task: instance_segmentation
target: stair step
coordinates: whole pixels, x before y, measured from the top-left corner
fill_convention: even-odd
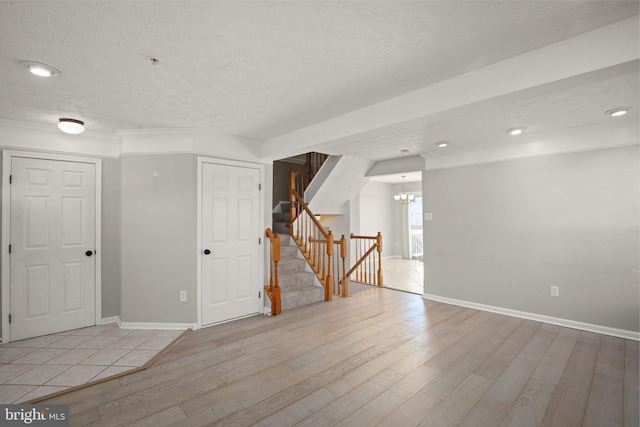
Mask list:
[[[289,230],[286,223],[278,223],[274,222],[273,225],[273,232],[280,234],[287,234]]]
[[[290,221],[291,215],[290,217],[290,212],[273,212],[272,215],[273,222],[280,222],[287,223]]]
[[[288,310],[310,304],[323,301],[324,295],[324,289],[320,287],[311,285],[313,286],[307,286],[291,289],[281,291],[281,306],[283,311]]]
[[[307,263],[305,259],[292,257],[284,258],[286,257],[281,257],[279,264],[279,274],[284,275],[296,272],[300,272],[305,271],[305,267]],[[282,248],[281,250],[281,256],[282,254]]]
[[[315,274],[309,272],[303,271],[285,274],[280,274],[279,279],[279,284],[282,290],[288,290],[308,286],[312,286],[315,278]]]
[[[283,238],[282,240],[283,235],[280,235],[281,241],[281,260],[282,260],[286,258],[297,258],[298,249],[297,246],[291,246],[283,244]],[[286,235],[288,240],[289,236],[287,235]]]

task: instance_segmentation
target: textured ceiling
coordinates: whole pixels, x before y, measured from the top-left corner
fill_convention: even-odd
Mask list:
[[[84,120],[89,130],[111,134],[117,129],[210,128],[225,133],[263,141],[329,119],[363,107],[639,14],[637,1],[540,1],[220,2],[188,1],[1,1],[0,12],[0,119],[51,125],[64,115]],[[437,139],[454,139],[461,145],[490,139],[495,126],[500,133],[508,122],[519,123],[525,115],[529,126],[547,130],[573,123],[578,126],[593,120],[604,120],[600,111],[586,113],[574,104],[600,99],[637,105],[637,74],[529,100],[512,101],[504,118],[505,105],[489,105],[480,116],[474,108],[460,111],[468,126],[461,132],[458,119],[443,116],[354,138],[333,151],[373,159],[397,157],[402,147],[418,153],[429,149]],[[62,70],[60,76],[50,79],[36,79],[19,66],[22,60],[41,61]],[[554,118],[550,106],[567,110],[568,118]],[[154,66],[149,58],[160,60]]]

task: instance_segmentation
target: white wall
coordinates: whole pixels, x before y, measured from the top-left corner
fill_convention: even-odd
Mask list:
[[[425,172],[423,178],[424,212],[433,212],[433,221],[425,223],[425,293],[432,295],[629,331],[639,331],[639,184],[638,145],[630,146],[430,171]],[[550,285],[560,286],[560,298],[550,297]]]
[[[394,191],[394,186],[391,184],[369,181],[362,189],[359,195],[359,229],[351,229],[357,234],[374,236],[380,231],[383,237],[383,257],[401,256],[401,206],[393,199]]]

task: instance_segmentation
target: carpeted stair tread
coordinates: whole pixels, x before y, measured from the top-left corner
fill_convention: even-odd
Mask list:
[[[297,272],[285,274],[281,274],[279,278],[279,284],[282,290],[289,289],[298,288],[308,286],[312,286],[314,282],[315,274],[305,271],[301,271]]]
[[[306,260],[301,258],[293,257],[286,257],[282,256],[282,251],[281,254],[281,259],[279,263],[279,271],[280,275],[288,274],[291,273],[304,271],[307,264]]]
[[[324,289],[317,286],[312,285],[303,287],[285,290],[281,290],[281,302],[283,311],[288,310],[310,304],[323,301]]]

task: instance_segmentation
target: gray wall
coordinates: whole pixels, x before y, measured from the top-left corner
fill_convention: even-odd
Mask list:
[[[121,320],[126,322],[196,323],[196,189],[196,156],[188,154],[172,155],[123,156],[121,160],[122,191],[121,246],[122,287]],[[179,303],[179,293],[182,289],[188,292],[188,302]]]
[[[383,257],[401,256],[401,206],[393,199],[394,191],[394,185],[373,181],[369,181],[362,189],[359,195],[359,205],[360,211],[359,228],[356,233],[363,235],[375,235],[380,231],[383,238]]]
[[[290,170],[292,169],[297,170],[303,165],[284,161],[273,161],[273,190],[272,209],[281,201],[286,201],[290,200],[289,191]]]
[[[424,212],[433,212],[433,221],[425,223],[425,293],[631,331],[639,330],[639,193],[638,146],[623,147],[424,172],[423,179]],[[560,298],[550,297],[550,285],[560,286]]]
[[[101,235],[102,243],[102,272],[101,277],[102,285],[102,318],[120,316],[121,290],[120,236],[121,220],[121,178],[120,159],[102,159],[102,231]]]

